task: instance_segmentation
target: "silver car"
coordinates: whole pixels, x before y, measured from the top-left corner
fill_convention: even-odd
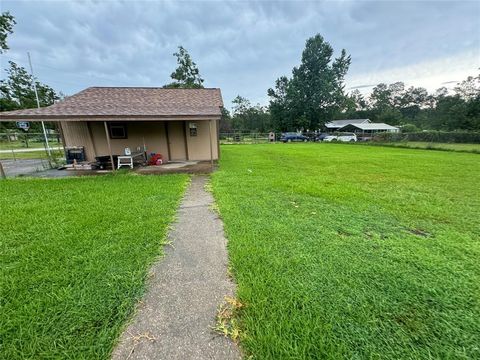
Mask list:
[[[339,133],[336,135],[329,135],[324,138],[323,141],[330,142],[338,141],[345,142],[357,142],[357,138],[356,134],[352,133]]]

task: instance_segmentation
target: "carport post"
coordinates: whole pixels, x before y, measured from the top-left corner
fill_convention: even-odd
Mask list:
[[[212,128],[211,123],[212,125],[212,120],[209,120],[209,132],[210,150],[210,160],[212,169],[213,171],[213,152],[212,135]]]
[[[117,170],[115,169],[115,164],[113,158],[113,157],[110,140],[107,123],[108,122],[104,121],[104,125],[107,142],[111,162],[113,171]]]

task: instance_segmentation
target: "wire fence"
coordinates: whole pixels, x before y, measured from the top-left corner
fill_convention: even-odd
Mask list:
[[[14,132],[13,131],[0,133],[0,159],[4,160],[37,159],[48,158],[44,133]],[[63,157],[63,146],[60,134],[57,132],[50,131],[47,135],[48,142],[51,154],[54,158]]]
[[[249,132],[221,132],[219,135],[220,144],[254,144],[274,142],[279,140],[281,136],[281,133],[271,133]]]

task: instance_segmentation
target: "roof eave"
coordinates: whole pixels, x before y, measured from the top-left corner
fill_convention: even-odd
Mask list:
[[[2,115],[0,112],[0,122],[5,121],[17,121],[21,120],[36,121],[111,121],[167,121],[190,120],[218,120],[221,118],[221,114],[191,115],[12,115]]]

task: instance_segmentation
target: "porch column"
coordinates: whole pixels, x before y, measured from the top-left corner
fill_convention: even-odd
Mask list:
[[[163,124],[164,124],[165,136],[166,136],[167,150],[168,161],[170,162],[172,160],[171,157],[170,141],[169,136],[168,125],[167,121],[164,121]]]
[[[183,129],[184,137],[185,149],[186,159],[188,162],[189,158],[188,144],[187,131],[187,121],[183,121]]]
[[[213,171],[213,152],[212,135],[212,120],[209,120],[209,136],[210,154],[210,160],[212,169]]]
[[[116,171],[116,167],[114,162],[113,157],[110,140],[107,123],[108,122],[104,121],[104,125],[106,137],[111,162],[113,171]]]

